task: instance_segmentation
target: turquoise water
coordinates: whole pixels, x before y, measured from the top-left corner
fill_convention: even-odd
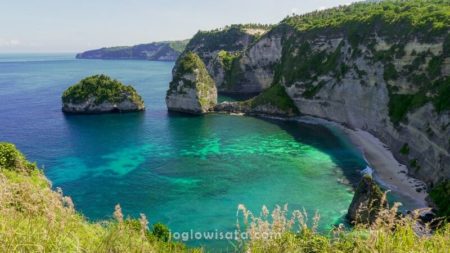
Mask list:
[[[73,198],[76,208],[91,220],[110,218],[116,204],[120,203],[125,214],[135,217],[144,212],[152,223],[160,221],[168,225],[175,232],[190,231],[233,231],[237,205],[242,203],[258,214],[262,204],[272,208],[276,205],[288,203],[291,210],[304,208],[311,213],[320,211],[322,230],[328,230],[331,225],[341,221],[352,198],[351,187],[338,183],[337,179],[346,178],[355,183],[359,177],[359,172],[366,165],[360,154],[342,137],[323,127],[301,123],[216,114],[199,117],[167,113],[164,101],[165,93],[171,77],[172,62],[77,60],[71,55],[0,55],[0,141],[13,142],[32,160],[42,167],[55,187],[61,187],[65,194]],[[65,115],[61,112],[60,96],[66,88],[86,76],[99,73],[104,73],[134,86],[144,99],[148,110],[144,113],[101,115]],[[189,245],[206,245],[210,247],[226,247],[228,242],[206,241],[188,241]]]

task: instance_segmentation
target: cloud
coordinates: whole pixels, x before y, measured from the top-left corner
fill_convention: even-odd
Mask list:
[[[8,39],[0,38],[0,47],[15,47],[21,45],[21,42],[19,40],[15,39]]]

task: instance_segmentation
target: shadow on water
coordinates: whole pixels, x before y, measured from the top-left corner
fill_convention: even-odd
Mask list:
[[[132,144],[139,143],[143,138],[145,134],[144,128],[145,114],[141,112],[135,112],[131,113],[120,113],[106,114],[86,115],[64,114],[64,122],[67,128],[65,141],[67,146],[71,146],[71,156],[82,158],[84,161],[89,162],[88,167],[100,166],[102,162],[101,155],[105,155],[115,151],[117,147],[121,148],[125,148]],[[93,155],[97,156],[97,159],[84,159],[87,158],[94,158]]]
[[[311,124],[289,120],[285,121],[274,119],[270,119],[264,118],[263,120],[277,125],[292,136],[299,142],[312,146],[329,155],[334,163],[341,169],[345,178],[352,187],[355,188],[361,177],[360,171],[367,165],[362,156],[353,148],[349,148],[348,142],[346,143],[328,128],[318,124]],[[340,180],[338,177],[336,180]]]

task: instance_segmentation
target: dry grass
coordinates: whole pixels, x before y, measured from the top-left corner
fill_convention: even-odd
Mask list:
[[[388,253],[395,252],[449,252],[450,246],[450,224],[445,224],[439,229],[433,232],[425,225],[425,231],[421,231],[422,236],[418,236],[418,212],[405,216],[398,216],[399,203],[395,203],[392,207],[382,207],[377,216],[376,220],[371,224],[357,223],[353,228],[345,228],[342,223],[327,235],[319,234],[317,230],[320,217],[317,213],[313,216],[312,220],[308,222],[308,216],[305,210],[289,213],[287,207],[282,208],[278,206],[270,213],[265,206],[258,217],[253,214],[242,205],[238,206],[238,216],[237,227],[240,232],[243,225],[250,238],[247,242],[242,241],[240,245],[242,250],[249,252],[384,252]],[[273,236],[261,237],[262,234]]]
[[[21,153],[17,151],[13,145],[0,143],[0,252],[187,252],[201,252],[201,249],[190,249],[181,244],[168,241],[164,234],[164,228],[158,227],[157,233],[149,233],[147,216],[141,215],[140,219],[125,219],[120,205],[116,205],[113,215],[115,219],[98,223],[89,222],[75,210],[71,199],[63,195],[61,190],[53,191],[43,173],[33,164],[29,163]],[[422,236],[417,236],[417,215],[397,216],[398,204],[394,204],[391,208],[385,206],[377,210],[377,217],[370,226],[359,222],[350,230],[341,225],[326,235],[317,232],[320,217],[317,212],[311,219],[305,210],[289,212],[287,205],[282,208],[278,206],[271,212],[264,206],[259,215],[254,215],[241,204],[238,208],[237,225],[238,231],[245,230],[249,236],[248,240],[240,240],[236,247],[237,251],[256,252],[402,252],[450,252],[450,224],[446,224],[432,234],[426,226]]]
[[[121,208],[117,204],[114,214],[115,220],[106,221],[99,223],[93,223],[89,222],[75,210],[71,199],[63,195],[61,190],[53,191],[50,184],[41,171],[37,169],[35,165],[27,162],[22,154],[16,150],[14,146],[10,144],[0,143],[0,252],[147,252],[171,252],[202,251],[195,249],[189,250],[183,244],[163,241],[148,231],[148,219],[142,214],[140,220],[124,219]]]

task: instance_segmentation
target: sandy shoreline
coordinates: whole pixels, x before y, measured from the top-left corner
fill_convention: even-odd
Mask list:
[[[258,115],[258,117],[268,118],[282,120],[294,120],[300,122],[311,124],[316,124],[323,125],[332,129],[336,129],[342,132],[349,138],[350,142],[358,148],[363,155],[367,163],[373,170],[373,176],[376,181],[386,189],[409,200],[407,206],[409,210],[424,208],[429,206],[426,200],[427,194],[425,190],[418,192],[418,188],[426,189],[426,184],[420,180],[410,177],[406,166],[397,161],[390,150],[379,139],[368,132],[360,129],[351,129],[342,124],[324,119],[308,116],[303,116],[292,118],[279,117],[267,115]],[[243,116],[244,114],[232,114]]]
[[[377,138],[368,132],[358,129],[350,129],[340,124],[326,120],[309,117],[302,117],[297,120],[299,121],[309,123],[314,123],[337,127],[338,129],[343,131],[348,136],[350,140],[362,153],[366,161],[374,171],[374,176],[375,180],[386,188],[397,194],[407,198],[411,201],[408,206],[411,208],[420,208],[427,207],[428,205],[425,199],[427,197],[427,193],[423,190],[420,192],[417,191],[418,186],[422,187],[426,185],[421,181],[408,176],[406,166],[399,163],[394,157],[391,151]]]

